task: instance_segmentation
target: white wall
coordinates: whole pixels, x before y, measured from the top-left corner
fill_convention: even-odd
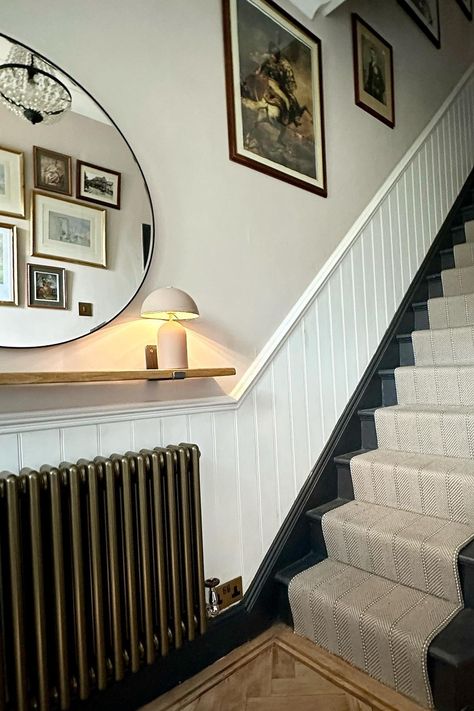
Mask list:
[[[36,48],[62,66],[92,92],[121,127],[136,152],[149,182],[157,217],[157,248],[152,268],[141,294],[121,318],[94,336],[62,348],[28,352],[0,351],[0,369],[141,367],[143,345],[154,338],[154,325],[138,321],[138,312],[143,297],[156,286],[170,283],[188,290],[197,300],[203,317],[192,324],[191,363],[195,365],[237,365],[240,378],[395,165],[474,58],[474,23],[467,22],[454,0],[441,0],[442,49],[438,52],[397,3],[349,0],[328,17],[298,18],[322,39],[329,196],[327,200],[229,161],[228,154],[220,0],[141,0],[131,3],[47,0],[17,0],[0,6],[0,29]],[[393,131],[354,105],[350,13],[354,9],[394,45],[397,126]],[[229,390],[236,384],[231,378],[220,383],[180,383],[169,387],[135,385],[41,390],[41,405],[55,410],[59,403],[98,405],[202,397]],[[7,413],[38,402],[37,390],[1,392],[0,408]],[[297,12],[283,0],[289,12]]]
[[[329,269],[315,278],[275,343],[275,350],[251,387],[238,403],[196,401],[185,406],[175,403],[167,407],[91,409],[75,413],[71,411],[0,417],[0,467],[14,471],[26,465],[36,467],[46,462],[51,463],[183,441],[197,442],[202,450],[202,500],[206,575],[227,580],[242,573],[247,587],[284,518],[379,343],[408,286],[474,164],[474,74],[472,70],[466,80],[380,190],[354,228],[344,238]]]

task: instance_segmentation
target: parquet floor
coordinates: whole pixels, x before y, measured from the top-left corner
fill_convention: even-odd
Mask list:
[[[143,711],[422,711],[418,705],[372,679],[344,662],[307,641],[295,636],[290,629],[280,625],[240,648],[172,691],[144,707]]]

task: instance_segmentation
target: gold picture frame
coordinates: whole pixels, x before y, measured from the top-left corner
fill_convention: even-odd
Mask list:
[[[107,268],[106,243],[106,210],[38,191],[33,191],[31,212],[32,254],[36,256],[68,262],[102,268]]]
[[[0,146],[0,215],[12,217],[25,218],[25,213],[24,164],[24,156],[23,152]]]
[[[0,223],[0,306],[18,306],[18,278],[17,255],[17,231],[16,226],[4,223]]]
[[[28,307],[54,309],[67,310],[67,293],[66,270],[61,267],[56,267],[48,265],[27,263],[27,299]]]

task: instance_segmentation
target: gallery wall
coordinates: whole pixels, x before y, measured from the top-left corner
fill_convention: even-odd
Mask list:
[[[220,0],[159,0],[122,3],[106,0],[101,3],[19,0],[0,7],[0,29],[50,57],[92,92],[124,132],[141,163],[150,187],[156,215],[157,247],[150,273],[140,294],[121,318],[95,335],[63,347],[21,352],[0,350],[0,369],[126,368],[142,366],[144,344],[154,338],[155,325],[138,320],[141,301],[154,287],[173,283],[193,294],[203,316],[192,324],[189,361],[194,365],[237,365],[239,380],[411,143],[415,139],[474,58],[474,24],[467,21],[454,0],[441,0],[442,50],[437,50],[396,2],[349,0],[330,15],[310,21],[282,0],[281,4],[322,39],[328,183],[327,200],[229,161],[228,157],[221,10]],[[394,46],[396,127],[393,131],[354,105],[350,12],[356,11]],[[229,390],[236,385],[231,379],[218,383],[181,383],[168,387],[135,385],[41,390],[41,408],[54,409],[67,398],[68,406],[138,403],[212,396]],[[2,392],[0,407],[5,413],[29,407],[31,390]]]
[[[49,126],[33,126],[21,120],[4,106],[0,105],[1,146],[24,152],[26,214],[25,219],[0,216],[0,222],[17,225],[18,235],[18,280],[19,306],[0,307],[0,344],[13,343],[56,342],[73,337],[79,332],[86,332],[105,322],[112,306],[116,305],[115,313],[124,306],[127,293],[131,296],[143,278],[142,224],[150,224],[152,218],[150,205],[142,177],[131,153],[117,130],[112,126],[73,112],[67,113],[59,123]],[[72,162],[72,197],[50,193],[51,198],[59,197],[74,201],[79,199],[76,195],[76,161],[81,160],[121,172],[121,210],[98,206],[106,209],[107,270],[100,268],[32,256],[32,196],[34,188],[33,145],[71,156]],[[67,292],[67,310],[27,307],[26,268],[27,263],[66,268]],[[78,301],[92,303],[93,316],[79,316]],[[10,356],[10,364],[2,363],[1,370],[16,369],[16,358]]]

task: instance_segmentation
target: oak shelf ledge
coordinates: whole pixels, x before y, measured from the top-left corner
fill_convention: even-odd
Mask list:
[[[142,380],[159,381],[182,380],[193,378],[210,378],[236,375],[236,368],[198,368],[196,369],[168,369],[164,370],[153,369],[115,371],[75,371],[53,372],[20,372],[0,373],[0,385],[26,385],[51,384],[105,382]]]

